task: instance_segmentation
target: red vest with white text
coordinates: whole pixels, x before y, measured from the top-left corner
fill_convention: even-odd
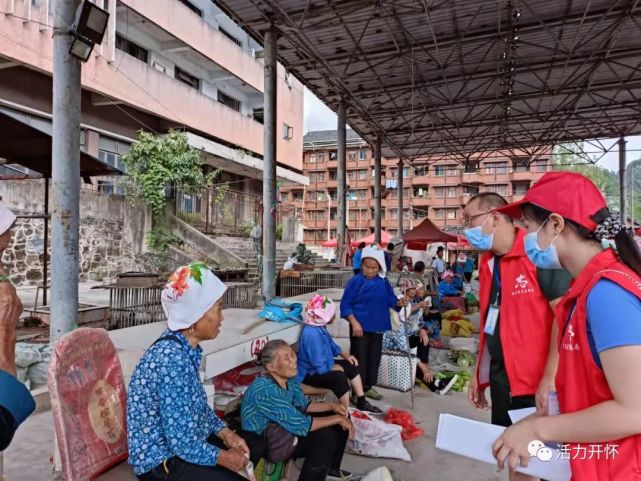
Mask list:
[[[622,264],[613,250],[609,249],[594,257],[573,283],[570,289],[557,308],[560,343],[559,352],[559,365],[556,380],[556,385],[561,413],[570,413],[580,411],[613,398],[604,373],[595,361],[589,343],[587,329],[587,299],[591,290],[599,280],[604,278],[616,283],[641,299],[641,284],[638,275]],[[641,434],[627,438],[610,441],[606,443],[584,443],[580,446],[571,444],[568,450],[572,469],[572,481],[641,481]],[[616,305],[611,313],[616,316]],[[590,456],[583,454],[586,447]]]
[[[517,229],[517,235],[511,251],[502,257],[500,264],[500,281],[501,285],[499,326],[505,366],[510,384],[510,391],[513,396],[534,395],[542,378],[548,357],[552,326],[554,315],[548,301],[539,287],[537,277],[537,269],[527,256],[524,249],[524,231]],[[488,253],[480,260],[480,301],[481,327],[478,362],[476,372],[478,385],[482,388],[489,385],[490,358],[486,343],[484,328],[490,300],[494,262],[494,254]]]

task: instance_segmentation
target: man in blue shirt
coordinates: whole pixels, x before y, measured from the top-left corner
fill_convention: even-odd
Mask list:
[[[354,275],[356,275],[361,272],[362,262],[362,250],[365,248],[366,244],[365,242],[361,242],[358,246],[353,258],[353,269]]]

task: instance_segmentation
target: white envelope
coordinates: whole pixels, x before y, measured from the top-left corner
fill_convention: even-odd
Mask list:
[[[518,422],[526,417],[536,413],[536,407],[529,407],[531,408],[526,408],[508,411],[508,414],[513,424]]]
[[[492,445],[506,428],[448,414],[440,414],[436,443],[437,448],[467,457],[491,464],[496,464],[496,460],[492,454]],[[519,467],[516,471],[551,481],[569,481],[571,474],[569,461],[560,459],[558,450],[553,450],[553,458],[548,462],[544,462],[534,457],[530,459],[528,468]]]

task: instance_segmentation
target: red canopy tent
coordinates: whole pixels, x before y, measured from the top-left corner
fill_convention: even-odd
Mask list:
[[[447,250],[462,251],[467,251],[478,250],[471,246],[464,236],[458,236],[458,242],[447,242]]]
[[[423,222],[413,229],[407,232],[403,236],[403,240],[405,243],[407,248],[413,250],[425,250],[428,244],[436,242],[458,242],[458,237],[447,233],[441,230],[433,224],[427,217]]]
[[[355,240],[351,242],[351,246],[354,247],[358,246],[361,242],[365,242],[367,244],[371,244],[375,243],[375,234],[373,233],[369,235],[360,239]],[[387,245],[391,241],[393,237],[388,233],[385,230],[381,230],[381,245]],[[320,244],[324,247],[337,247],[337,239],[335,238],[328,241],[323,242]]]

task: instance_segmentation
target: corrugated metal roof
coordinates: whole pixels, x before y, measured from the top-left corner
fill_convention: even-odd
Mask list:
[[[384,155],[410,159],[431,154],[444,154],[465,158],[472,152],[519,148],[531,150],[530,146],[641,133],[641,0],[502,0],[498,2],[469,0],[215,0],[260,42],[272,22],[280,31],[278,59],[334,110],[341,100],[348,104],[348,123],[369,143],[381,135]]]

